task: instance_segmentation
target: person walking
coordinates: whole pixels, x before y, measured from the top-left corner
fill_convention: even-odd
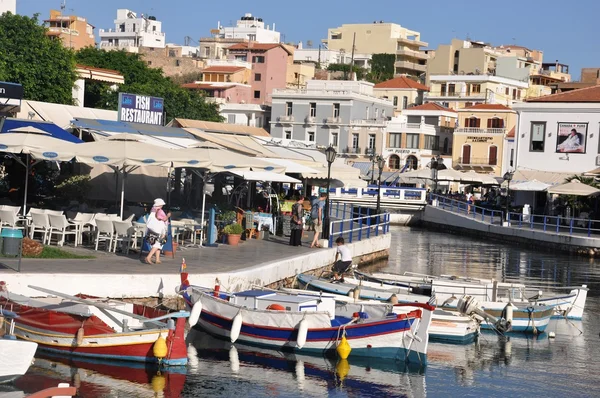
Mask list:
[[[168,220],[171,216],[171,212],[165,214],[163,207],[166,203],[162,199],[158,198],[154,200],[154,203],[146,223],[147,231],[145,239],[151,246],[151,250],[144,260],[148,264],[152,264],[152,258],[154,255],[156,264],[160,264],[160,253],[165,242],[167,234]]]
[[[301,246],[301,240],[303,229],[303,208],[304,196],[301,195],[297,201],[292,207],[292,217],[290,222],[290,226],[291,232],[289,246]]]
[[[314,233],[313,239],[310,246],[311,248],[316,247],[321,247],[318,242],[320,234],[322,233],[325,202],[328,195],[324,192],[321,192],[319,198],[315,200],[312,204],[311,209],[311,217],[313,221]]]

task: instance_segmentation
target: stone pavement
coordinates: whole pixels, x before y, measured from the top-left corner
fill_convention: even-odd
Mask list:
[[[323,249],[312,249],[308,247],[314,232],[305,232],[302,241],[304,246],[298,247],[288,246],[289,238],[271,236],[270,240],[259,240],[243,241],[236,247],[220,244],[216,248],[210,247],[179,247],[174,258],[161,256],[162,263],[149,265],[140,260],[139,254],[130,251],[130,255],[108,253],[102,249],[97,251],[89,248],[66,246],[63,249],[76,254],[96,256],[94,259],[22,259],[21,268],[21,273],[88,274],[179,274],[181,259],[185,258],[189,273],[208,273],[231,272],[265,263],[294,257]],[[18,260],[5,258],[0,258],[0,276],[7,273],[16,273],[10,266],[16,268]]]

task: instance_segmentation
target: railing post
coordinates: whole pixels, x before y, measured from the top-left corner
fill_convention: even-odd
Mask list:
[[[522,223],[523,215],[521,214],[519,214],[519,228],[523,227],[522,226]]]
[[[343,220],[346,216],[346,203],[344,201],[343,209],[343,213],[342,218]]]
[[[389,233],[390,231],[391,215],[391,213],[387,213],[387,229],[386,233]]]
[[[530,215],[530,229],[532,229],[533,231],[534,225],[534,216],[532,215]]]
[[[560,217],[559,215],[557,218],[556,228],[556,232],[559,233]]]
[[[363,220],[362,216],[359,220],[359,226],[358,237],[358,241],[361,241],[362,237]]]
[[[353,242],[352,241],[353,235],[353,227],[354,219],[351,218],[350,221],[350,226],[349,239],[349,243]]]
[[[377,237],[379,234],[380,219],[380,215],[378,213],[376,216],[376,227],[375,232]]]
[[[591,235],[591,218],[588,222],[588,237],[592,236]]]
[[[367,218],[367,239],[370,238],[371,230],[371,218],[369,215]]]
[[[547,216],[544,216],[544,220],[543,227],[544,232],[546,232],[547,222]]]
[[[335,222],[336,221],[329,223],[329,229],[330,231],[328,240],[328,244],[329,248],[332,248],[333,246],[333,225]],[[342,222],[343,224],[343,221]]]
[[[574,219],[572,218],[571,217],[570,224],[570,235],[574,234],[573,233],[573,223]]]
[[[482,222],[485,222],[485,208],[482,208]]]

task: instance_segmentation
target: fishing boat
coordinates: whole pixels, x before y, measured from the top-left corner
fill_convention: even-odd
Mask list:
[[[134,310],[134,304],[110,299],[86,298],[71,296],[40,287],[28,286],[31,288],[53,296],[42,298],[32,298],[8,292],[6,288],[0,291],[0,306],[13,312],[19,316],[15,321],[14,334],[20,339],[37,343],[41,350],[66,355],[91,358],[158,363],[164,366],[187,364],[187,353],[184,334],[185,320],[190,314],[182,311],[151,318],[136,314]]]
[[[437,276],[409,273],[403,275],[390,273],[378,273],[368,274],[354,270],[354,274],[361,280],[394,286],[398,288],[415,288],[425,292],[428,288],[435,292],[436,297],[439,302],[465,295],[470,295],[481,301],[498,301],[522,304],[531,303],[555,307],[553,317],[564,317],[578,320],[582,319],[587,297],[588,289],[586,284],[579,287],[553,287],[552,289],[561,291],[543,291],[538,288],[519,283],[501,282],[491,279],[474,278],[446,275]]]
[[[0,307],[0,335],[3,335],[0,339],[0,384],[8,383],[25,374],[33,362],[34,357],[38,345],[33,342],[21,341],[16,339],[14,335],[15,321],[18,316],[16,313],[6,310]]]
[[[403,314],[388,313],[383,307],[364,308],[360,305],[350,304],[338,306],[332,296],[311,297],[283,294],[261,290],[252,290],[235,293],[224,293],[214,289],[187,285],[187,277],[182,276],[182,295],[191,308],[190,325],[197,325],[212,335],[235,342],[272,348],[283,351],[298,351],[315,354],[328,355],[337,353],[342,357],[380,357],[426,364],[428,334],[433,308],[426,304],[413,304],[418,308]]]

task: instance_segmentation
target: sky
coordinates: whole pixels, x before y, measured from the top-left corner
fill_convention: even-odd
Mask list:
[[[312,41],[316,47],[327,34],[327,29],[346,23],[369,23],[375,20],[396,23],[421,33],[421,39],[434,49],[440,44],[449,44],[452,38],[467,39],[488,42],[493,45],[514,44],[544,51],[544,62],[558,61],[570,66],[570,72],[575,80],[579,78],[581,67],[600,67],[600,53],[599,26],[600,0],[555,0],[533,1],[522,0],[486,1],[458,0],[451,2],[444,0],[415,1],[391,0],[348,0],[344,1],[302,0],[263,0],[251,2],[244,0],[209,1],[203,0],[100,0],[66,0],[66,13],[86,17],[95,28],[98,42],[98,28],[113,28],[117,8],[124,8],[153,16],[162,21],[167,43],[183,44],[186,35],[195,39],[210,36],[210,29],[216,28],[219,20],[223,26],[230,26],[246,12],[262,18],[269,25],[276,24],[276,29],[282,33],[284,42]],[[51,8],[60,9],[61,0],[17,0],[17,13],[30,16],[39,12],[41,20],[47,18]]]

